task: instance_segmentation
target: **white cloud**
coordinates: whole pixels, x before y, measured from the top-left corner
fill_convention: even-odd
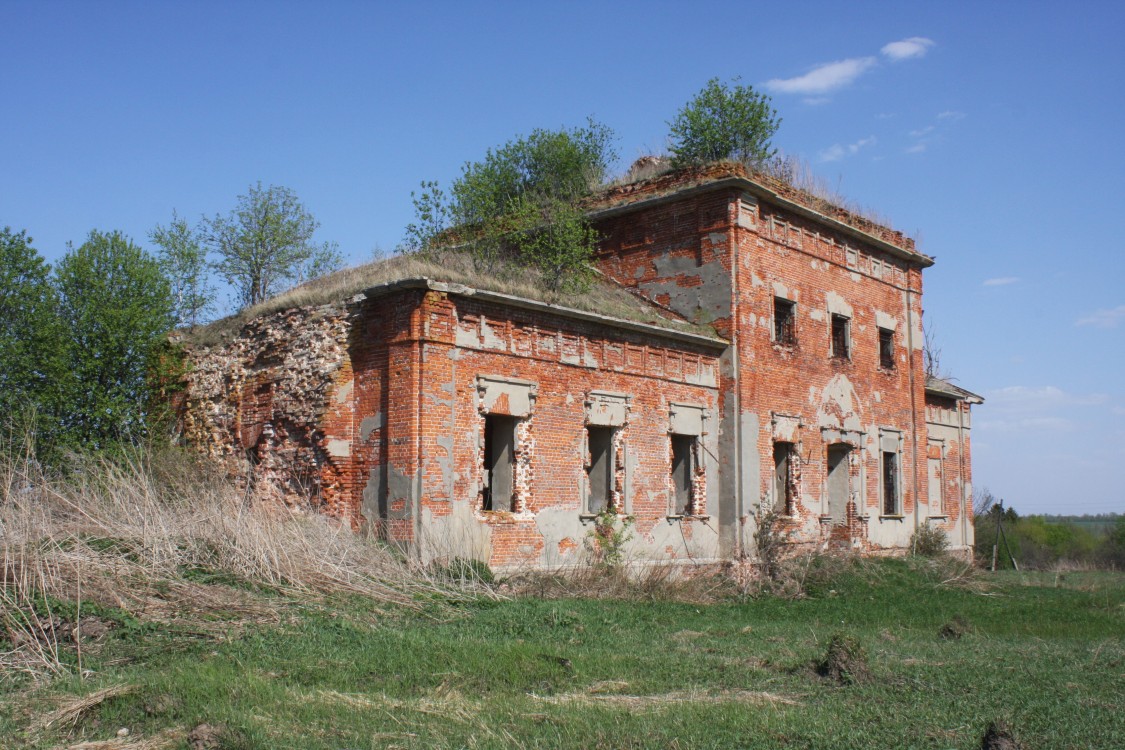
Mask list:
[[[820,152],[819,157],[821,161],[826,162],[837,161],[847,156],[853,155],[857,153],[863,148],[873,145],[877,142],[875,136],[868,137],[847,145],[835,144]]]
[[[1076,321],[1076,325],[1083,326],[1089,325],[1104,328],[1115,328],[1125,320],[1125,305],[1121,305],[1114,308],[1099,310],[1087,316]]]
[[[906,39],[886,44],[881,50],[882,54],[893,61],[897,61],[923,57],[931,47],[936,44],[933,40],[922,37],[911,37]]]
[[[915,130],[910,131],[909,134],[911,137],[920,138],[925,136],[932,132],[936,128],[932,124],[923,128]]]
[[[1010,277],[999,277],[987,279],[983,282],[982,286],[1003,286],[1013,284],[1019,282],[1021,277],[1008,276]]]
[[[1108,396],[1100,393],[1082,394],[1069,393],[1056,386],[1021,386],[1017,385],[994,390],[986,393],[986,403],[976,426],[988,431],[1011,432],[1034,436],[1052,432],[1089,428],[1090,411],[1078,411],[1083,407],[1095,407],[1098,413],[1103,413]]]
[[[787,79],[773,79],[766,82],[765,86],[775,92],[814,95],[825,94],[851,84],[861,75],[878,63],[875,57],[861,57],[842,60],[817,66],[804,75]]]
[[[994,406],[1011,406],[1027,408],[1040,408],[1099,405],[1105,403],[1108,398],[1106,394],[1097,393],[1087,394],[1079,394],[1069,393],[1053,385],[1034,387],[1018,385],[1001,388],[989,392],[987,400]]]
[[[948,110],[939,113],[937,116],[938,119],[956,121],[965,118],[966,114],[962,112]]]
[[[920,142],[906,149],[905,148],[905,153],[921,153],[926,151],[928,146],[927,142]]]

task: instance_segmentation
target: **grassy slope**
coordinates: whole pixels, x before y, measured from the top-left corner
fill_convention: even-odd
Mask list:
[[[468,747],[628,747],[977,748],[988,721],[1005,718],[1029,748],[1125,747],[1125,577],[1112,574],[1072,574],[1065,580],[1009,576],[985,594],[937,585],[937,579],[901,561],[882,561],[813,590],[810,598],[794,602],[771,598],[714,604],[526,599],[465,605],[458,617],[436,619],[405,611],[376,611],[357,600],[337,601],[332,608],[284,603],[278,623],[250,625],[220,639],[151,628],[117,629],[98,655],[84,661],[94,674],[84,681],[57,681],[36,690],[17,682],[0,683],[0,728],[6,747],[54,747],[67,742],[67,732],[25,733],[26,726],[63,694],[83,694],[110,684],[136,685],[135,692],[107,701],[82,718],[68,740],[111,738],[117,727],[130,727],[135,737],[206,722],[228,726],[225,747],[267,748]],[[835,631],[859,636],[876,679],[864,684],[840,686],[816,675],[811,666]],[[973,630],[959,640],[942,640],[937,631],[956,614],[968,619]]]

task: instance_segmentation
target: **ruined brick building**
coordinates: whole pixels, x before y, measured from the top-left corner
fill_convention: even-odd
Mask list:
[[[594,294],[548,303],[538,293],[503,291],[485,277],[472,284],[438,270],[414,274],[402,259],[387,260],[381,279],[328,303],[292,306],[250,318],[219,341],[191,346],[194,364],[183,414],[185,436],[215,453],[246,460],[247,474],[412,550],[423,559],[471,556],[501,567],[568,565],[581,561],[595,514],[609,508],[636,520],[627,552],[632,559],[709,562],[753,555],[756,518],[772,507],[792,540],[874,552],[906,547],[915,529],[928,523],[944,530],[954,548],[971,549],[970,408],[980,397],[923,373],[922,271],[933,263],[909,238],[739,166],[721,165],[610,188],[587,206],[603,240],[595,262],[601,277]]]

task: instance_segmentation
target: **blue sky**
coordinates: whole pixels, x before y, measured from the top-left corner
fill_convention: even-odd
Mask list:
[[[1125,6],[1102,2],[784,3],[722,2],[498,3],[0,2],[0,103],[0,223],[27,230],[51,262],[93,229],[120,229],[147,246],[147,232],[177,211],[188,218],[226,213],[255,181],[292,187],[322,223],[318,239],[336,241],[351,263],[394,248],[412,217],[410,193],[423,178],[450,182],[464,161],[535,127],[579,126],[589,114],[617,130],[622,170],[637,156],[665,148],[668,118],[711,77],[740,78],[769,93],[783,120],[774,145],[806,160],[828,185],[907,232],[938,262],[925,276],[925,313],[942,349],[942,363],[962,385],[989,399],[975,414],[975,479],[1022,512],[1125,512],[1125,292],[1125,232],[1120,225],[1125,188]]]

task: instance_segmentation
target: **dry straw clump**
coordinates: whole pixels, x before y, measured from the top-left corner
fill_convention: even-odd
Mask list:
[[[60,654],[60,642],[76,640],[80,663],[82,606],[91,603],[122,609],[141,619],[166,622],[185,620],[198,627],[200,613],[217,611],[238,620],[276,619],[280,599],[264,595],[263,589],[306,598],[335,593],[356,594],[377,602],[421,609],[488,591],[483,587],[435,579],[394,551],[355,534],[343,523],[315,512],[294,512],[266,498],[250,496],[215,467],[198,464],[201,459],[168,449],[154,452],[137,449],[120,458],[73,456],[65,476],[50,475],[28,455],[14,455],[10,449],[0,461],[0,668],[46,674],[69,670]],[[67,603],[73,623],[64,623],[50,603]]]

